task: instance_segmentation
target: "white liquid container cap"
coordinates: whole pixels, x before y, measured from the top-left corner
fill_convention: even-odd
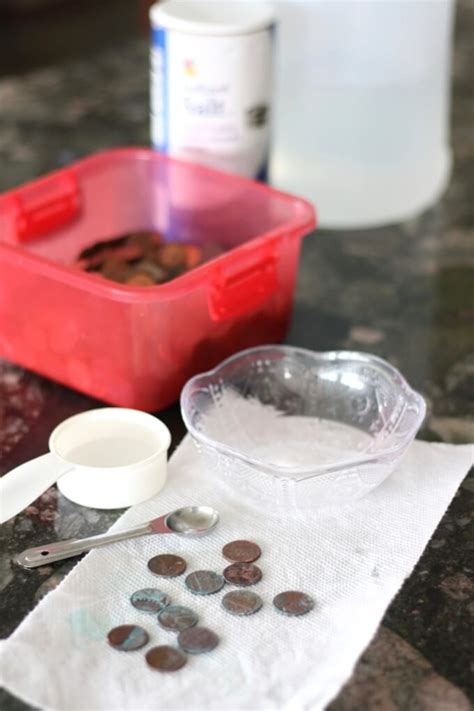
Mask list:
[[[236,1],[222,2],[211,1],[198,2],[194,0],[169,0],[153,5],[150,9],[150,18],[153,25],[185,33],[215,36],[224,36],[252,33],[268,28],[275,20],[274,12],[271,6],[264,3],[244,3]]]

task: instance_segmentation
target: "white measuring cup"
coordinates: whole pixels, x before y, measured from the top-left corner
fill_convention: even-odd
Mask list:
[[[102,509],[122,508],[144,501],[157,493],[166,482],[167,453],[171,440],[169,429],[154,416],[137,410],[121,408],[101,408],[80,413],[65,420],[54,429],[49,439],[49,453],[29,461],[10,471],[0,479],[0,524],[21,511],[52,485],[56,482],[61,493],[74,502],[84,506]]]

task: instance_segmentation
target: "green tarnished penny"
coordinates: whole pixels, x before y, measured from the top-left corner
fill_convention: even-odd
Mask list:
[[[170,604],[170,598],[164,592],[154,588],[146,588],[137,591],[132,594],[130,598],[130,602],[135,608],[145,612],[154,614],[158,613],[168,605]]]
[[[237,616],[246,616],[254,614],[261,609],[263,602],[259,595],[249,590],[236,590],[226,593],[222,599],[222,606],[230,613]]]
[[[308,594],[297,591],[287,591],[277,594],[273,601],[274,606],[281,612],[289,616],[300,616],[306,614],[312,610],[314,606],[314,601]]]
[[[186,607],[177,605],[170,605],[160,612],[158,616],[158,621],[161,627],[168,630],[179,632],[192,626],[196,625],[198,621],[198,617],[194,611]]]
[[[146,645],[149,640],[149,636],[145,629],[136,625],[121,625],[110,630],[107,636],[109,644],[114,648],[120,651],[134,651],[139,649]]]
[[[184,559],[179,556],[171,554],[160,554],[150,559],[148,563],[148,568],[153,574],[164,577],[176,577],[182,574],[186,569],[186,563]]]
[[[241,587],[251,586],[259,582],[262,577],[262,573],[259,567],[251,563],[234,563],[223,570],[224,579],[229,583]]]
[[[163,672],[170,672],[177,671],[185,665],[187,660],[186,655],[179,649],[167,645],[163,645],[152,648],[145,655],[146,662],[152,669]]]
[[[194,594],[199,595],[208,595],[213,594],[221,590],[225,583],[225,580],[223,576],[213,571],[205,570],[199,570],[191,573],[186,577],[185,582],[186,587]]]
[[[257,560],[261,555],[261,550],[259,546],[253,542],[246,540],[236,540],[225,545],[222,550],[223,557],[233,563],[241,562],[244,563],[251,563]]]
[[[210,652],[218,645],[219,639],[216,633],[209,629],[204,627],[194,626],[180,632],[178,636],[178,643],[182,650],[190,654],[198,654]]]

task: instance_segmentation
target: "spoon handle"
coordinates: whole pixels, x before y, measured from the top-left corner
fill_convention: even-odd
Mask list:
[[[28,549],[19,554],[14,561],[23,567],[28,568],[33,568],[75,556],[97,547],[149,534],[154,532],[149,522],[127,530],[109,534],[107,533],[81,539],[72,539],[53,543]]]

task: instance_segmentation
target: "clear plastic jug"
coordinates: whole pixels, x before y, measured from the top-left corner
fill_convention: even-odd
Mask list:
[[[449,130],[450,56],[454,7],[453,0],[280,0],[276,5],[278,18],[277,87],[271,180],[278,187],[298,193],[316,203],[321,225],[336,228],[373,226],[411,218],[436,201],[448,183],[451,165]]]

